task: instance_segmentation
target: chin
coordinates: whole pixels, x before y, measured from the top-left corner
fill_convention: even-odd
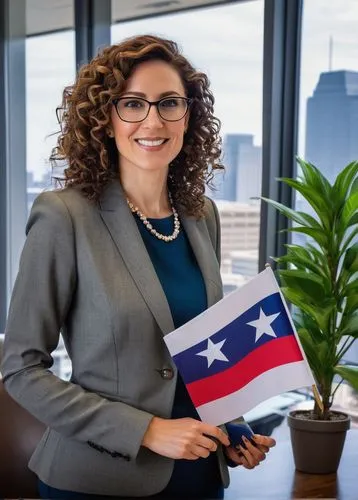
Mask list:
[[[153,160],[149,162],[138,162],[137,165],[140,169],[154,171],[167,169],[169,164],[171,160],[163,161],[158,162],[158,158],[157,160]]]

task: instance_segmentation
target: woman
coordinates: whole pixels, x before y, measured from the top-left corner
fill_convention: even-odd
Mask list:
[[[256,446],[249,442],[238,450],[232,447],[224,430],[200,421],[163,341],[163,336],[211,306],[223,296],[218,262],[220,243],[217,209],[204,195],[205,183],[220,166],[219,122],[213,115],[213,98],[205,75],[196,71],[180,53],[174,42],[151,36],[140,36],[107,48],[79,71],[76,82],[64,91],[60,135],[53,159],[67,161],[64,189],[41,194],[34,203],[27,227],[27,237],[13,294],[7,323],[3,369],[5,386],[13,398],[49,427],[28,464],[39,477],[40,496],[48,498],[82,498],[97,495],[121,497],[151,496],[197,498],[221,498],[228,479],[226,461],[249,468],[258,465],[274,442],[270,437],[255,436]],[[62,381],[49,371],[53,361],[51,355],[58,342],[60,329],[73,365],[71,382]]]

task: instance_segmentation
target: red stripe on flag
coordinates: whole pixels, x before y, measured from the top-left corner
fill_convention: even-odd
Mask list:
[[[268,342],[255,349],[235,365],[221,372],[190,383],[186,386],[193,402],[196,407],[215,400],[233,393],[246,386],[249,382],[265,372],[278,366],[304,360],[302,354],[294,335],[289,335]]]

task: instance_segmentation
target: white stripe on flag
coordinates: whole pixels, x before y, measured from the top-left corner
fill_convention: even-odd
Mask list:
[[[172,357],[206,339],[233,321],[240,315],[255,304],[269,295],[279,292],[278,286],[271,268],[267,268],[260,273],[241,288],[231,293],[205,311],[174,331],[166,335],[164,339],[170,352]],[[185,335],[180,335],[181,330],[185,330]]]
[[[202,421],[214,425],[219,425],[234,420],[264,401],[269,398],[290,390],[310,386],[314,383],[312,376],[308,369],[305,361],[298,361],[300,362],[291,363],[274,368],[257,377],[240,390],[224,397],[197,407],[197,410]]]

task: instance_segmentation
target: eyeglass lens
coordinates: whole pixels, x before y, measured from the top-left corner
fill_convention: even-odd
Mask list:
[[[143,99],[137,98],[130,97],[119,99],[117,103],[117,110],[119,115],[122,120],[130,122],[138,122],[143,120],[148,116],[150,104]],[[177,121],[183,118],[186,114],[188,105],[186,100],[184,98],[176,97],[169,97],[171,98],[166,98],[159,101],[156,106],[162,119],[169,121]]]

